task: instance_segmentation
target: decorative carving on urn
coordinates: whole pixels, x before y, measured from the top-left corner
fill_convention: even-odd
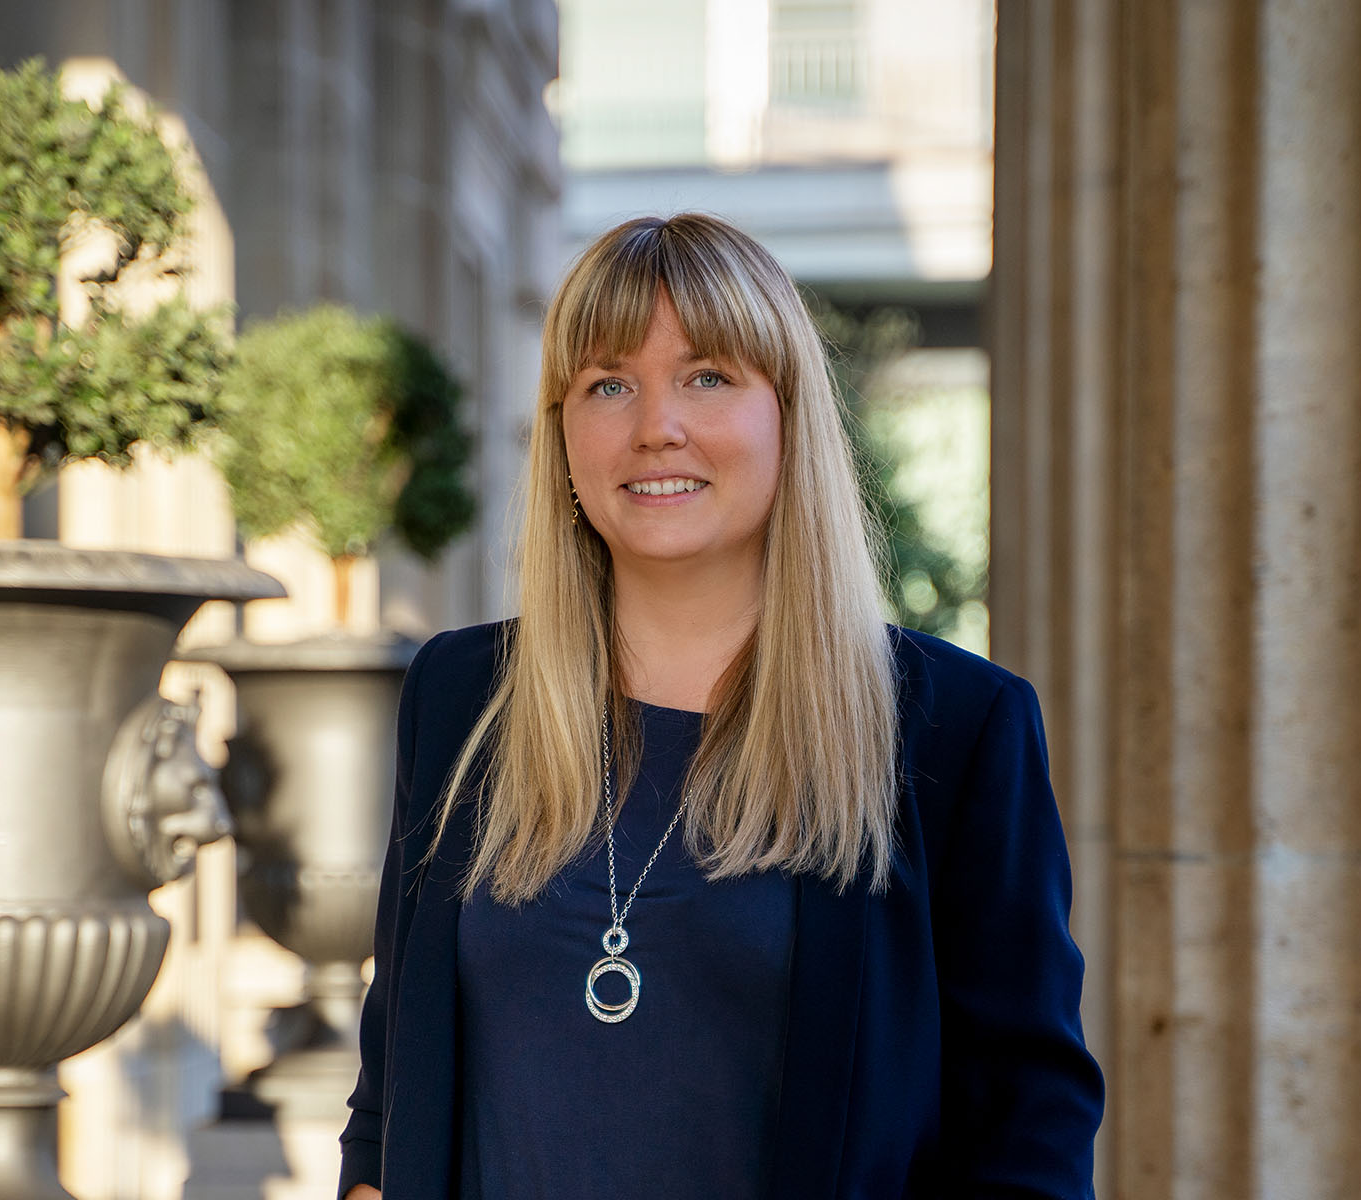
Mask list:
[[[117,906],[70,905],[26,912],[7,906],[0,914],[0,963],[4,964],[5,985],[4,1020],[0,1025],[0,1062],[11,1068],[44,1069],[62,1059],[94,1045],[121,1027],[137,1010],[154,981],[169,940],[170,926],[144,903],[132,902]]]
[[[103,817],[110,848],[130,878],[151,889],[181,877],[193,863],[198,848],[230,833],[232,827],[216,772],[199,754],[194,740],[200,708],[197,702],[181,706],[154,694],[143,701],[120,727],[107,760],[103,783]]]

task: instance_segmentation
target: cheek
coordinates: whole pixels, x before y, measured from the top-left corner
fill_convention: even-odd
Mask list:
[[[595,436],[583,420],[569,408],[565,408],[563,415],[563,438],[570,471],[579,488],[587,481],[592,469],[593,451],[599,446],[600,438]]]

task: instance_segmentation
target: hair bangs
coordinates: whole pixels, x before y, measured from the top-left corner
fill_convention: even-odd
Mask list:
[[[645,218],[629,222],[587,252],[571,271],[545,324],[543,399],[548,407],[560,403],[575,376],[589,364],[615,362],[635,352],[644,340],[660,292],[664,289],[674,306],[683,330],[699,356],[751,366],[771,381],[783,406],[793,390],[795,370],[787,352],[792,333],[782,316],[781,303],[801,305],[790,281],[771,256],[752,253],[753,247],[715,234],[710,222],[699,231],[688,214],[666,220]]]
[[[580,318],[570,326],[560,331],[560,386],[556,389],[560,401],[574,377],[590,364],[616,362],[642,345],[656,302],[658,283],[656,275],[635,259],[615,262],[582,280]]]
[[[659,274],[670,295],[683,328],[699,355],[739,361],[757,370],[772,382],[783,406],[794,388],[787,352],[792,334],[783,313],[803,308],[790,280],[773,256],[733,228],[695,214],[682,214],[660,225],[657,230]]]
[[[720,361],[739,362],[754,369],[772,382],[782,407],[789,395],[787,367],[780,349],[788,342],[777,313],[764,299],[764,292],[743,276],[693,270],[694,264],[682,263],[680,269],[669,273],[666,286],[683,330],[699,356]]]

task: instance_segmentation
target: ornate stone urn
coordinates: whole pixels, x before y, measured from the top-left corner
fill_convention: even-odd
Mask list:
[[[364,988],[360,967],[370,955],[379,881],[391,819],[396,711],[403,674],[418,644],[390,633],[367,637],[338,634],[273,646],[241,641],[193,652],[192,659],[217,662],[236,686],[239,724],[221,780],[245,860],[238,891],[246,910],[265,933],[307,962],[306,998],[299,1007],[275,1013],[273,1034],[278,1057],[248,1080],[249,1095],[293,1118],[340,1121],[358,1070],[358,1019]]]
[[[74,549],[47,541],[0,542],[0,1200],[70,1200],[56,1179],[55,1064],[109,1036],[137,1011],[158,974],[170,927],[148,904],[145,893],[187,871],[199,846],[231,831],[215,776],[193,747],[197,707],[170,704],[157,694],[160,675],[181,629],[203,602],[283,596],[279,582],[241,563]]]

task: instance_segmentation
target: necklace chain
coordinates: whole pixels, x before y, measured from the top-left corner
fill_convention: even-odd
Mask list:
[[[611,749],[608,710],[603,714],[601,730],[603,789],[607,834],[607,852],[609,873],[612,922],[611,931],[622,932],[623,924],[643,882],[680,820],[688,804],[689,792],[685,794],[675,814],[671,819],[658,844],[644,866],[621,911],[617,906],[617,892],[613,827],[612,791],[610,781]]]
[[[637,1006],[641,985],[641,972],[622,954],[630,942],[623,924],[643,882],[672,834],[688,804],[689,792],[685,793],[677,810],[632,888],[621,911],[618,907],[614,840],[613,835],[614,816],[610,774],[611,756],[608,704],[602,713],[601,744],[603,780],[602,788],[606,825],[612,924],[601,939],[607,956],[599,959],[591,968],[586,977],[585,1000],[588,1009],[597,1020],[611,1024],[626,1020]],[[595,992],[595,984],[600,977],[612,973],[623,975],[629,987],[629,999],[618,1003],[602,1001]]]

